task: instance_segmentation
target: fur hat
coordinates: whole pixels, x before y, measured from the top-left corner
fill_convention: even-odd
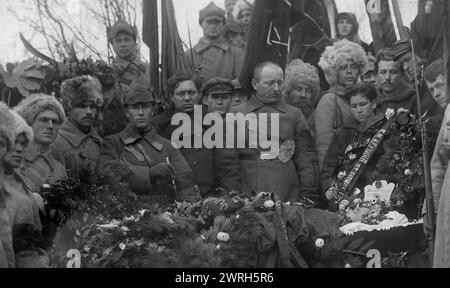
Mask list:
[[[286,75],[285,79],[286,91],[290,91],[294,85],[302,84],[306,84],[311,88],[312,92],[312,99],[318,99],[320,92],[320,81],[318,73],[317,68],[310,64],[304,62],[300,59],[296,59],[287,65],[286,70]]]
[[[323,53],[319,62],[319,65],[323,70],[325,74],[327,81],[330,86],[333,86],[337,84],[337,76],[338,68],[346,65],[346,60],[353,60],[356,64],[361,75],[365,70],[367,63],[367,57],[365,52],[363,48],[358,44],[344,39],[336,42],[331,46],[326,47],[325,51]]]
[[[10,150],[10,149],[14,143],[15,139],[14,128],[14,124],[15,124],[13,115],[10,113],[10,109],[2,102],[0,102],[0,137],[5,137],[7,141],[7,149]]]
[[[71,108],[81,103],[92,101],[100,108],[103,104],[103,96],[101,93],[102,87],[98,79],[94,77],[87,75],[82,76],[66,80],[62,83],[61,90],[62,103],[66,113],[70,112]]]
[[[233,13],[233,18],[237,23],[239,20],[239,19],[241,12],[248,9],[253,10],[253,0],[238,0],[234,6]]]
[[[201,26],[204,20],[215,19],[223,21],[225,21],[225,10],[224,10],[217,6],[214,2],[210,2],[204,9],[199,12],[199,23]]]
[[[109,40],[112,44],[114,38],[121,32],[124,32],[131,35],[134,39],[136,42],[137,35],[137,31],[136,27],[131,26],[130,24],[121,19],[115,23],[112,27],[108,28],[108,32]]]
[[[28,125],[24,119],[16,112],[12,110],[10,110],[15,122],[15,127],[14,129],[15,137],[17,137],[22,134],[24,134],[29,144],[33,141],[34,135],[32,128]]]
[[[65,113],[62,105],[55,97],[44,94],[33,94],[25,99],[16,107],[14,109],[26,122],[28,125],[32,126],[33,123],[38,115],[44,111],[49,110],[53,111],[57,113],[62,124],[65,118]]]

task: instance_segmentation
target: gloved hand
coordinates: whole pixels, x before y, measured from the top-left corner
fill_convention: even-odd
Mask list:
[[[150,168],[150,178],[153,179],[161,178],[165,180],[172,181],[170,180],[175,179],[175,175],[173,167],[169,164],[167,163],[160,163]]]

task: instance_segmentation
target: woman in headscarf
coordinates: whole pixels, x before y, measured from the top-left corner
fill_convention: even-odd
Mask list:
[[[344,12],[337,15],[336,22],[337,39],[339,40],[346,39],[355,43],[361,45],[366,52],[367,55],[370,52],[373,56],[373,52],[370,46],[359,38],[358,32],[359,30],[359,24],[355,14],[347,12]]]
[[[244,33],[243,38],[246,43],[248,41],[248,37],[251,20],[252,15],[253,11],[253,0],[238,0],[234,6],[233,13],[233,17],[236,22],[241,26]]]

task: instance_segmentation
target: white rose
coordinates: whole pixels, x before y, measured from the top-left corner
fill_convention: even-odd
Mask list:
[[[268,200],[264,202],[264,207],[270,209],[274,207],[275,203],[271,200]]]
[[[385,115],[387,120],[391,119],[395,114],[395,111],[393,109],[389,108],[388,110],[387,108]]]
[[[348,268],[352,268],[352,267],[348,262],[346,265],[345,263],[345,268],[350,269]]]
[[[323,239],[319,238],[315,241],[315,246],[319,249],[323,248],[325,245],[325,241]]]
[[[125,250],[126,249],[126,245],[124,243],[120,243],[122,244],[119,244],[119,248],[122,250]]]
[[[220,232],[217,235],[217,240],[223,242],[228,242],[230,239],[230,237],[228,233]]]

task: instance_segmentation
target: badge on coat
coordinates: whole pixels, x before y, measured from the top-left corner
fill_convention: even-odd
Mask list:
[[[281,146],[279,150],[279,160],[284,163],[286,163],[291,160],[294,154],[295,150],[295,142],[292,140],[286,140]]]

